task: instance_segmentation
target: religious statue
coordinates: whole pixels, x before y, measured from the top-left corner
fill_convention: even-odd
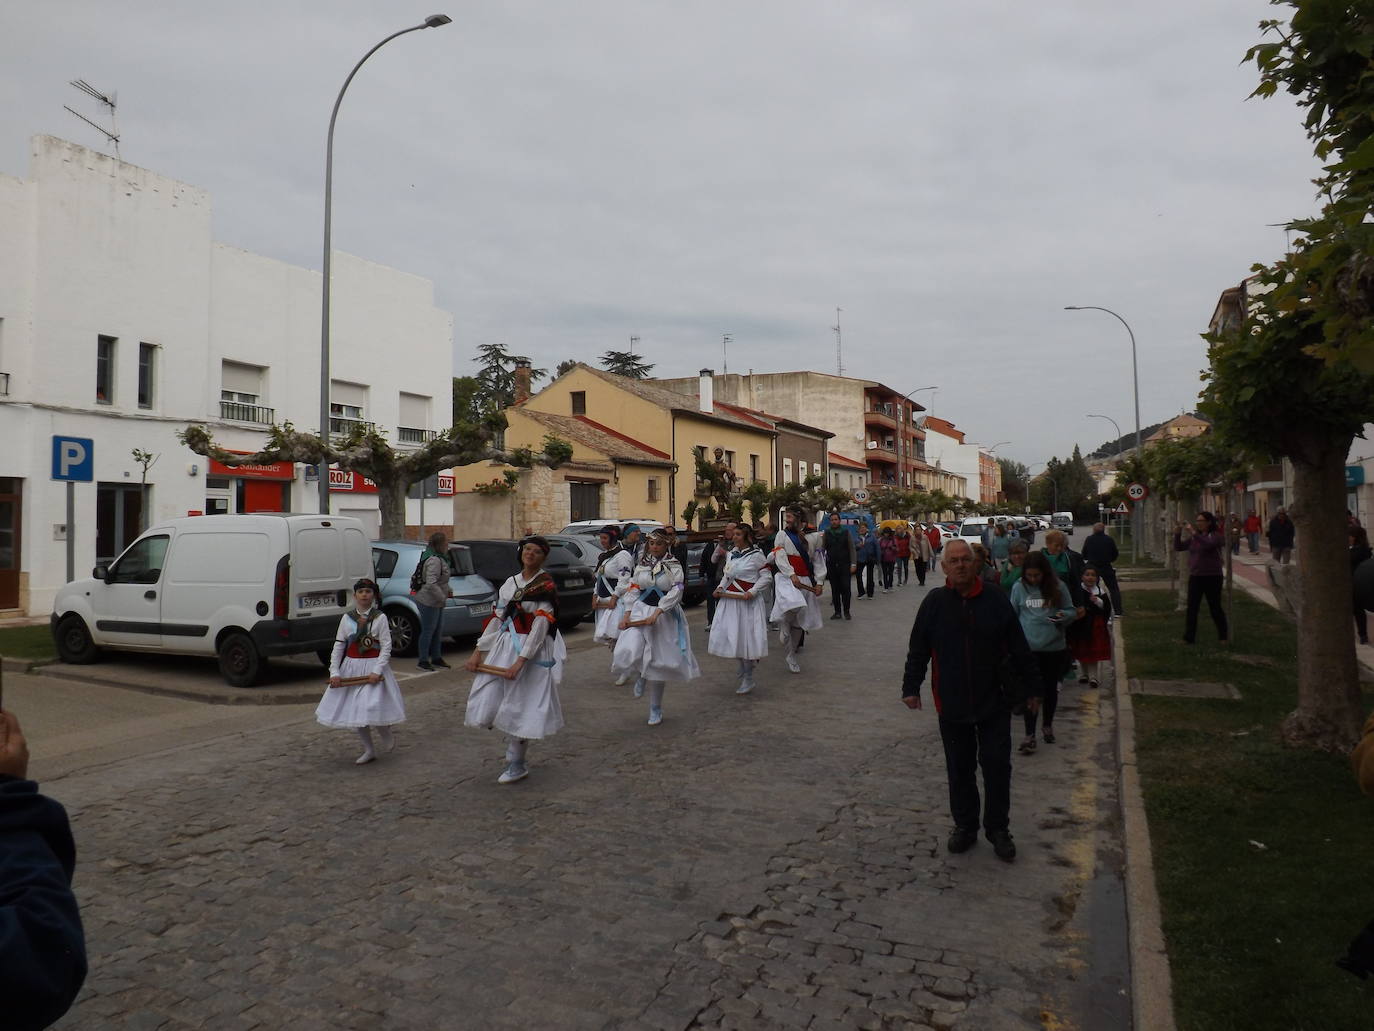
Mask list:
[[[715,460],[711,467],[711,483],[712,495],[716,502],[718,511],[724,512],[728,505],[735,488],[737,479],[736,475],[726,462],[724,456],[724,448],[717,446],[713,451]]]

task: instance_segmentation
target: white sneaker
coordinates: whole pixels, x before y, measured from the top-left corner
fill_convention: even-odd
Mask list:
[[[750,693],[755,686],[752,678],[746,678],[741,680],[740,684],[735,693],[742,695]]]
[[[370,750],[364,752],[355,760],[355,764],[362,765],[372,762],[376,759],[376,754]]]
[[[638,698],[642,697],[645,685],[644,679],[641,677],[636,680],[633,689],[633,697]]]
[[[800,674],[802,671],[797,659],[793,656],[788,655],[785,660],[789,671],[795,674]]]
[[[528,769],[525,761],[513,761],[499,777],[498,784],[506,784],[521,780],[528,776]]]
[[[619,676],[614,682],[615,686],[622,686],[629,682],[629,674],[626,673]]]
[[[662,723],[663,716],[661,708],[655,707],[651,707],[649,717],[646,723],[650,726],[656,726]]]

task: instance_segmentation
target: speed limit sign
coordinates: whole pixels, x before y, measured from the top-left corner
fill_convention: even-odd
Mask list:
[[[869,500],[869,492],[866,490],[861,488],[853,491],[852,496],[855,502],[862,504]]]
[[[1136,482],[1132,482],[1127,489],[1127,494],[1130,499],[1134,501],[1139,501],[1145,498],[1149,493],[1147,487],[1143,484]]]

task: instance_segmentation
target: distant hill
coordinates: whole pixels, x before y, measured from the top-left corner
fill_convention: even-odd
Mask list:
[[[1084,454],[1085,461],[1101,460],[1115,456],[1118,452],[1130,449],[1135,446],[1135,434],[1132,430],[1119,439],[1109,441],[1104,443],[1094,451]],[[1164,420],[1147,426],[1142,426],[1140,435],[1143,442],[1169,420]],[[1200,413],[1195,411],[1190,413],[1181,413],[1202,417]],[[1171,415],[1170,419],[1177,418]]]

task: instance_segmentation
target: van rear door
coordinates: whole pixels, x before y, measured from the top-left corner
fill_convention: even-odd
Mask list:
[[[328,520],[321,525],[293,525],[291,539],[290,582],[287,618],[342,615],[348,605],[352,580],[348,579],[348,569],[345,557],[343,528]]]

